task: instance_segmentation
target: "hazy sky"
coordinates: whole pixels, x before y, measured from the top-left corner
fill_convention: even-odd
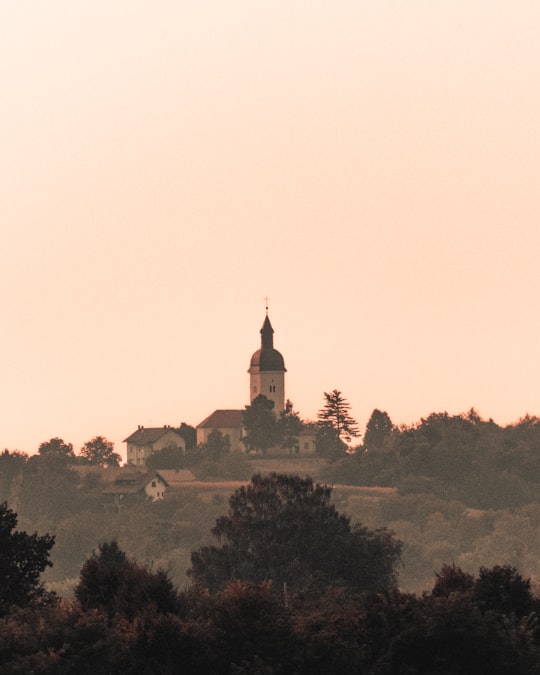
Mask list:
[[[269,295],[275,342],[287,365],[287,393],[304,418],[315,418],[325,390],[341,389],[362,429],[374,407],[386,410],[395,423],[411,423],[434,411],[463,412],[473,406],[502,425],[540,411],[539,305],[540,269],[540,3],[536,0],[369,0],[267,2],[208,0],[0,0],[0,241],[1,259],[0,447],[35,452],[40,442],[57,435],[79,447],[95,435],[106,435],[123,452],[121,441],[139,425],[196,424],[216,408],[242,408],[248,401],[248,360],[259,345],[265,295]]]

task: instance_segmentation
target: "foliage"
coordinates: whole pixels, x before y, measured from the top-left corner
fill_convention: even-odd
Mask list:
[[[303,647],[303,672],[324,673],[364,673],[364,669],[362,623],[365,612],[364,608],[369,596],[359,599],[358,595],[351,594],[347,589],[331,587],[322,589],[316,596],[307,598],[297,596],[292,599],[292,620],[295,631]]]
[[[48,528],[54,521],[70,515],[77,511],[81,506],[81,499],[78,493],[79,476],[65,459],[54,454],[37,455],[29,458],[20,477],[16,492],[17,508],[21,517],[36,523],[40,523]]]
[[[350,442],[352,437],[358,436],[359,432],[356,420],[350,415],[350,405],[339,390],[336,389],[331,392],[324,392],[325,402],[323,408],[319,411],[318,416],[319,421],[325,423],[329,423],[336,433],[338,438],[345,440],[346,442]]]
[[[278,447],[289,450],[290,455],[298,442],[298,437],[304,426],[299,414],[293,409],[293,403],[288,399],[284,410],[280,412],[278,416],[274,413],[274,402],[261,394],[252,401],[251,406],[246,406],[243,418],[244,427],[247,433],[243,440],[248,450],[261,451],[264,455],[269,448]]]
[[[187,451],[191,450],[195,448],[197,443],[196,438],[196,428],[184,422],[182,422],[180,426],[176,430],[184,439],[186,445],[185,446]]]
[[[17,451],[9,452],[6,448],[0,455],[0,500],[9,500],[11,486],[15,478],[23,472],[28,458],[27,454]]]
[[[280,412],[277,423],[278,425],[278,432],[282,448],[289,450],[289,453],[292,454],[293,448],[298,445],[298,437],[303,429],[303,423],[298,413],[294,409],[293,403],[289,400],[286,400],[285,409]]]
[[[276,417],[273,411],[274,407],[274,402],[261,394],[251,401],[251,405],[245,406],[245,410],[243,414],[243,424],[246,431],[246,434],[243,440],[248,450],[252,450],[261,451],[264,455],[269,448],[276,446],[279,441],[279,431]]]
[[[131,619],[149,605],[159,612],[172,611],[176,606],[176,595],[171,582],[166,573],[162,569],[154,573],[128,559],[116,541],[100,544],[99,553],[94,553],[84,564],[81,571],[79,584],[75,589],[75,595],[84,610],[95,609],[106,611],[110,616],[119,613]]]
[[[191,465],[191,469],[196,476],[197,480],[213,482],[230,481],[248,481],[252,473],[252,468],[248,458],[247,458],[244,453],[234,452],[223,457],[219,460],[206,459],[206,455],[201,455],[198,462]]]
[[[46,442],[42,442],[38,449],[39,456],[55,458],[66,460],[73,460],[75,457],[72,443],[65,443],[62,438],[55,437]]]
[[[209,433],[207,442],[200,447],[200,452],[208,459],[212,461],[218,461],[222,459],[230,453],[231,444],[229,435],[225,435],[218,429],[214,429]]]
[[[107,616],[97,611],[82,612],[77,605],[56,603],[33,611],[27,610],[0,620],[0,671],[6,675],[37,673],[45,675],[56,675],[78,673],[82,675],[135,672],[135,664],[130,654],[129,635],[126,625],[121,623],[111,624]]]
[[[387,645],[378,659],[379,667],[375,672],[396,675],[404,673],[424,673],[432,675],[448,675],[456,673],[463,675],[476,675],[483,672],[492,675],[528,675],[538,671],[538,652],[534,645],[532,632],[527,625],[514,622],[502,622],[499,617],[489,614],[482,614],[469,596],[457,594],[449,597],[436,598],[426,597],[420,602],[410,603],[396,613],[394,609],[381,608],[381,614],[397,621],[397,625],[389,626]]]
[[[212,618],[215,652],[219,657],[221,667],[234,664],[235,668],[230,672],[245,673],[271,673],[287,671],[297,648],[297,642],[294,636],[291,623],[290,613],[281,600],[272,591],[271,584],[250,585],[239,582],[231,582],[225,587],[224,591],[216,596],[213,605]]]
[[[169,445],[153,452],[146,459],[146,465],[148,468],[156,470],[161,469],[182,469],[186,464],[186,459],[183,450],[176,445]]]
[[[213,533],[224,544],[220,547],[205,547],[192,554],[191,577],[213,592],[223,588],[229,580],[239,580],[256,584],[271,579],[278,590],[285,584],[292,590],[306,590],[332,585],[343,586],[356,591],[390,587],[395,583],[395,569],[402,545],[386,529],[372,530],[359,525],[351,527],[349,517],[339,514],[330,502],[331,488],[313,484],[312,479],[276,473],[265,476],[256,473],[249,485],[240,487],[229,499],[229,513],[217,520]]]
[[[416,674],[442,675],[490,673],[496,675],[527,675],[540,672],[540,637],[534,612],[527,616],[482,606],[474,594],[481,578],[471,577],[462,589],[457,585],[450,593],[425,593],[419,596],[403,593],[394,588],[360,595],[336,587],[322,588],[317,594],[282,597],[269,582],[255,585],[238,582],[228,583],[223,591],[211,596],[197,586],[179,595],[173,607],[166,611],[156,610],[160,592],[151,591],[147,600],[130,613],[83,607],[78,603],[58,603],[21,610],[0,618],[0,671],[6,674],[41,673],[50,675],[108,673],[131,675],[138,673],[206,673],[306,675],[316,673],[389,675]],[[121,566],[127,562],[117,551],[108,552]],[[459,575],[459,569],[447,566],[437,578],[449,573]],[[485,571],[484,577],[501,572],[495,568]],[[510,570],[510,577],[516,578],[516,570]]]
[[[382,412],[378,409],[374,409],[366,426],[364,437],[364,447],[369,451],[380,449],[384,446],[386,439],[393,430],[394,426],[390,418],[386,412]]]
[[[517,424],[502,429],[492,421],[484,420],[472,409],[463,414],[433,413],[416,424],[390,429],[389,417],[383,425],[384,413],[372,417],[367,427],[365,443],[355,453],[340,460],[329,469],[325,479],[359,485],[396,486],[403,493],[431,493],[446,499],[459,500],[474,508],[515,508],[540,499],[540,469],[537,460],[537,449],[540,445],[540,425],[535,418],[526,417]],[[375,427],[378,435],[372,436]]]
[[[332,426],[330,422],[319,422],[316,426],[316,450],[319,455],[332,462],[340,459],[344,457],[348,446],[341,439],[336,429]]]
[[[452,565],[443,565],[440,573],[436,573],[436,580],[432,592],[433,597],[448,597],[454,593],[466,593],[472,591],[475,583],[474,577],[464,571],[453,563]]]
[[[80,455],[87,464],[101,466],[119,466],[121,461],[121,456],[114,452],[114,444],[102,436],[96,436],[91,440],[86,442],[80,451]]]
[[[514,567],[507,565],[497,565],[490,569],[481,566],[479,573],[479,577],[475,585],[475,598],[478,605],[484,612],[490,610],[507,615],[513,614],[519,617],[527,616],[533,609],[533,599],[530,586],[530,580],[523,578]]]
[[[30,535],[25,532],[15,530],[17,523],[17,515],[3,503],[0,507],[0,615],[4,615],[13,607],[24,607],[32,605],[46,597],[46,593],[40,581],[40,576],[47,566],[51,564],[49,560],[50,551],[54,544],[54,537],[47,534],[40,536],[36,533]]]

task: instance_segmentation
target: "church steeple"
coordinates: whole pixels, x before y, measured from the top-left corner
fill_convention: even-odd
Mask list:
[[[267,313],[262,327],[260,331],[261,337],[261,349],[273,349],[273,337],[274,331],[268,316]]]

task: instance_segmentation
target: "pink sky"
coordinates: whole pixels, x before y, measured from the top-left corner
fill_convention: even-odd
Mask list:
[[[471,407],[503,424],[540,411],[539,307],[540,201],[540,3],[469,0],[442,3],[423,0],[331,3],[314,0],[286,3],[95,0],[4,1],[0,5],[0,219],[2,348],[0,358],[0,447],[35,452],[40,442],[57,435],[79,447],[96,434],[106,435],[123,452],[121,441],[139,425],[196,424],[216,408],[242,408],[247,401],[249,357],[258,347],[266,293],[277,346],[287,365],[287,394],[305,418],[315,418],[325,390],[342,389],[362,428],[374,407],[386,410],[395,423],[411,423],[434,411],[463,412]]]

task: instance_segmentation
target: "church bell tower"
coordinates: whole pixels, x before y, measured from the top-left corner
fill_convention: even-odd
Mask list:
[[[253,354],[248,372],[250,376],[250,402],[259,395],[262,394],[274,402],[274,412],[278,414],[285,409],[285,374],[286,370],[283,357],[273,346],[273,336],[274,332],[268,314],[267,308],[264,322],[260,331],[261,337],[261,348]]]

